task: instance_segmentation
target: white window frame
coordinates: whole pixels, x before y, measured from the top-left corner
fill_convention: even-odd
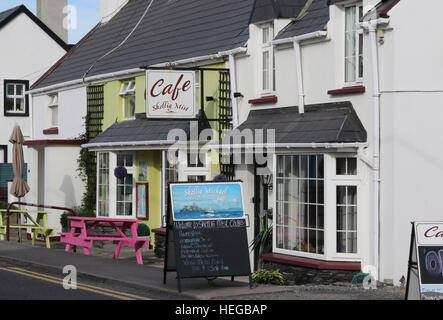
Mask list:
[[[49,95],[50,102],[49,100],[48,106],[50,113],[50,126],[54,128],[56,128],[59,126],[58,109],[58,94],[51,94],[52,95]],[[54,122],[54,113],[58,114],[57,115],[57,120],[58,121]]]
[[[362,235],[362,228],[361,223],[363,219],[362,212],[362,199],[361,184],[363,167],[361,162],[355,154],[349,154],[345,153],[343,154],[339,154],[332,156],[331,170],[333,174],[329,185],[331,195],[330,199],[333,204],[330,204],[331,220],[331,225],[335,226],[331,232],[330,238],[333,243],[330,247],[331,251],[332,249],[331,256],[333,259],[344,260],[352,260],[357,261],[361,257]],[[337,205],[336,201],[337,197],[336,191],[338,186],[355,186],[357,190],[357,253],[344,253],[338,252],[337,247]],[[357,175],[336,175],[337,169],[336,165],[338,158],[356,158],[357,162]]]
[[[7,115],[8,114],[20,114],[18,115],[26,114],[27,107],[26,94],[26,84],[22,83],[4,80],[6,82],[5,87],[6,88],[5,97],[9,99],[13,99],[14,103],[14,109],[12,110],[6,110],[6,104],[4,107]],[[22,111],[18,111],[17,108],[17,99],[23,99],[24,105],[24,110]],[[22,87],[22,95],[17,95],[17,89],[18,85]],[[14,94],[10,94],[8,93],[9,89],[9,85],[14,87]]]
[[[363,50],[360,53],[360,35],[363,35],[363,30],[364,29],[358,26],[359,20],[359,9],[363,10],[363,6],[362,2],[355,3],[344,5],[344,46],[343,59],[344,63],[343,70],[343,77],[344,87],[351,86],[359,85],[363,83],[364,71],[362,76],[360,76],[359,67],[359,61],[361,55],[364,64],[364,55],[363,57],[364,46],[363,48],[364,43],[362,43]],[[355,20],[356,27],[355,28],[355,35],[356,39],[355,44],[355,52],[356,54],[354,64],[355,62],[354,68],[355,76],[354,74],[355,80],[346,80],[347,68],[347,64],[346,47],[347,45],[346,40],[347,36],[346,25],[346,9],[354,7],[356,11]],[[361,38],[361,42],[364,42],[363,36]]]
[[[287,255],[301,257],[324,260],[328,260],[328,235],[330,231],[329,229],[330,227],[327,222],[328,209],[327,200],[327,167],[326,163],[327,159],[327,155],[323,153],[314,152],[302,153],[290,153],[282,153],[274,154],[273,161],[273,187],[273,206],[274,210],[273,219],[273,252],[282,254]],[[323,226],[323,254],[307,252],[291,250],[287,249],[277,248],[277,171],[277,164],[278,166],[277,156],[284,156],[287,155],[292,156],[315,155],[323,155],[323,179],[324,185],[323,206],[324,210],[323,213],[324,217]],[[307,229],[315,229],[313,228],[307,227]]]
[[[136,165],[137,161],[135,152],[109,152],[109,191],[108,202],[109,200],[108,208],[109,206],[108,216],[101,216],[99,217],[130,219],[136,219]],[[132,167],[126,167],[128,174],[132,174],[133,178],[132,199],[132,214],[129,216],[123,216],[117,215],[117,179],[114,175],[114,170],[117,165],[117,154],[133,155],[133,163]],[[97,166],[97,180],[99,177],[99,166]],[[97,184],[97,207],[98,205],[98,182]]]
[[[110,167],[111,169],[110,153],[108,152],[100,152],[98,153],[97,154],[97,178],[96,203],[96,215],[99,217],[106,217],[104,218],[110,217],[111,211],[110,207],[111,205],[111,201],[110,197],[111,193],[110,191],[111,186],[111,182],[110,178],[111,176],[111,172]],[[99,209],[100,208],[99,204],[100,200],[99,195],[100,183],[100,155],[103,154],[107,154],[108,156],[108,187],[107,202],[108,210],[107,215],[101,215]]]
[[[120,93],[122,97],[123,101],[123,120],[134,120],[135,118],[136,100],[135,102],[136,88],[136,83],[135,79],[131,79],[131,80],[124,81],[121,86]],[[134,115],[129,117],[126,117],[126,108],[128,107],[126,104],[126,99],[129,95],[134,97]]]
[[[261,95],[265,95],[270,94],[275,91],[275,71],[274,50],[273,46],[271,42],[274,37],[274,23],[267,23],[260,26],[260,40],[262,49],[261,54],[260,60],[261,80],[260,89]],[[268,88],[265,88],[265,75],[264,56],[266,52],[268,55],[268,61],[267,70],[268,74],[267,77],[268,84]],[[264,30],[269,29],[268,35],[268,39],[264,39]]]

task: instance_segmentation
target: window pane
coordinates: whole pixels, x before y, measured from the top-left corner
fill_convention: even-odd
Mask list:
[[[15,90],[15,86],[12,84],[7,84],[7,95],[9,95],[13,96],[15,93],[14,88]]]
[[[313,205],[309,205],[308,207],[309,211],[308,216],[308,224],[309,228],[311,228],[316,229],[317,225],[317,209],[316,211],[317,206]]]
[[[300,156],[300,178],[307,178],[308,176],[308,157],[306,156]]]
[[[16,111],[23,112],[25,111],[25,99],[23,98],[16,98]]]
[[[344,232],[337,232],[337,252],[340,253],[346,253],[346,233]]]
[[[357,203],[357,187],[355,186],[349,186],[348,188],[348,192],[347,203],[351,205],[356,205]]]
[[[263,90],[269,90],[270,88],[270,84],[269,77],[270,73],[269,68],[269,63],[270,59],[269,55],[269,51],[265,51],[264,53],[263,51],[262,71],[263,69]]]
[[[269,42],[270,38],[270,28],[268,27],[266,27],[262,29],[262,42],[263,44],[267,44]]]
[[[12,98],[6,98],[5,101],[5,107],[7,111],[14,111],[14,99]]]
[[[51,115],[52,113],[51,120],[51,125],[54,126],[58,126],[58,107],[52,107],[51,110]]]
[[[357,159],[355,158],[347,158],[347,174],[350,175],[357,175]]]
[[[357,208],[353,206],[352,207],[348,207],[347,214],[347,230],[356,231],[357,231]]]
[[[16,96],[22,96],[24,91],[24,86],[19,84],[17,85],[16,86]]]
[[[324,229],[324,206],[317,206],[317,229]]]
[[[317,253],[320,254],[324,254],[324,232],[322,231],[317,231]]]
[[[336,201],[338,205],[341,205],[346,204],[346,186],[338,186],[337,189],[337,201]]]
[[[337,158],[336,161],[336,175],[346,175],[346,158]]]
[[[341,231],[346,230],[346,207],[344,206],[338,206],[337,209],[337,230]]]
[[[324,158],[321,154],[320,156],[317,156],[317,172],[319,180],[324,178]]]

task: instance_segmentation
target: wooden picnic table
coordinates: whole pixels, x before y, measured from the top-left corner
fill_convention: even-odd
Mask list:
[[[114,254],[114,259],[118,259],[120,253],[121,247],[132,247],[135,249],[137,261],[138,264],[143,264],[141,249],[143,248],[147,248],[151,239],[149,238],[138,238],[137,229],[139,221],[134,219],[115,219],[107,218],[75,217],[72,216],[67,218],[70,220],[70,232],[66,233],[59,233],[61,236],[61,242],[66,243],[66,247],[65,251],[69,252],[72,246],[75,250],[76,246],[83,247],[84,254],[89,255],[90,251],[89,249],[93,247],[93,241],[113,241],[117,243]],[[112,234],[94,233],[97,227],[104,227],[104,226],[113,228],[116,233]],[[127,236],[124,232],[128,230],[131,230],[131,236]],[[79,228],[80,232],[77,231]]]
[[[10,224],[8,228],[22,230],[30,229],[32,232],[32,244],[34,247],[36,238],[39,235],[44,237],[46,242],[46,247],[50,249],[50,236],[53,236],[55,233],[55,228],[48,227],[48,216],[50,213],[46,211],[30,210],[9,210],[9,213],[18,215],[18,221],[21,221],[20,216],[24,214],[24,217],[32,223],[30,224],[22,224],[19,222],[16,224]],[[7,226],[3,221],[7,211],[5,208],[0,211],[1,218],[0,219],[0,240],[4,240],[7,233]],[[30,215],[34,214],[38,215],[35,218]]]

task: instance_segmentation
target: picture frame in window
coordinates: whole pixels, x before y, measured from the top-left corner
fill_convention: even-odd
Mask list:
[[[144,220],[149,220],[149,183],[145,182],[139,182],[141,183],[136,183],[136,215],[137,219]]]
[[[3,94],[4,102],[4,117],[29,117],[29,97],[27,93],[29,90],[29,81],[25,80],[19,80],[5,79],[4,82]],[[14,91],[18,85],[22,85],[24,90],[20,95],[24,100],[24,111],[19,112],[12,110],[7,110],[7,106],[9,103],[10,99],[15,99],[18,97],[15,92],[12,94],[13,98],[10,97],[8,89],[8,85],[10,88],[14,87]]]

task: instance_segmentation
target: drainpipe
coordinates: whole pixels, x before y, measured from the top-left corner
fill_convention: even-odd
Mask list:
[[[298,88],[299,102],[298,107],[299,105],[299,113],[304,115],[305,96],[304,92],[303,77],[302,65],[301,56],[301,47],[299,42],[296,37],[294,38],[293,39],[296,68],[297,82]]]
[[[376,19],[368,22],[364,22],[359,25],[361,26],[369,31],[369,37],[371,49],[372,63],[373,97],[373,122],[374,126],[373,131],[373,157],[372,161],[373,179],[373,208],[372,235],[373,241],[372,256],[373,266],[375,267],[376,273],[374,276],[376,281],[378,281],[380,273],[379,266],[380,253],[379,248],[379,242],[380,200],[380,100],[379,71],[378,46],[377,41],[377,30],[379,25],[389,23],[389,19]]]
[[[307,40],[313,40],[327,37],[327,31],[318,31],[290,38],[280,39],[275,40],[271,42],[273,46],[292,43],[294,46],[294,54],[295,58],[297,79],[297,83],[299,94],[298,102],[299,109],[299,113],[303,114],[305,105],[305,96],[303,79],[302,60],[301,46],[301,42]]]
[[[371,46],[373,81],[373,121],[374,125],[373,146],[373,206],[374,210],[373,219],[373,237],[374,241],[373,256],[373,260],[376,271],[375,280],[379,279],[379,232],[380,206],[380,101],[379,78],[378,50],[377,39],[377,23],[371,23],[368,27]]]
[[[237,92],[236,70],[236,64],[235,60],[234,53],[230,52],[229,57],[230,80],[231,82],[231,99],[233,106],[232,110],[233,112],[233,128],[237,128],[239,124],[238,107],[238,103],[237,98],[234,97],[234,93]]]

